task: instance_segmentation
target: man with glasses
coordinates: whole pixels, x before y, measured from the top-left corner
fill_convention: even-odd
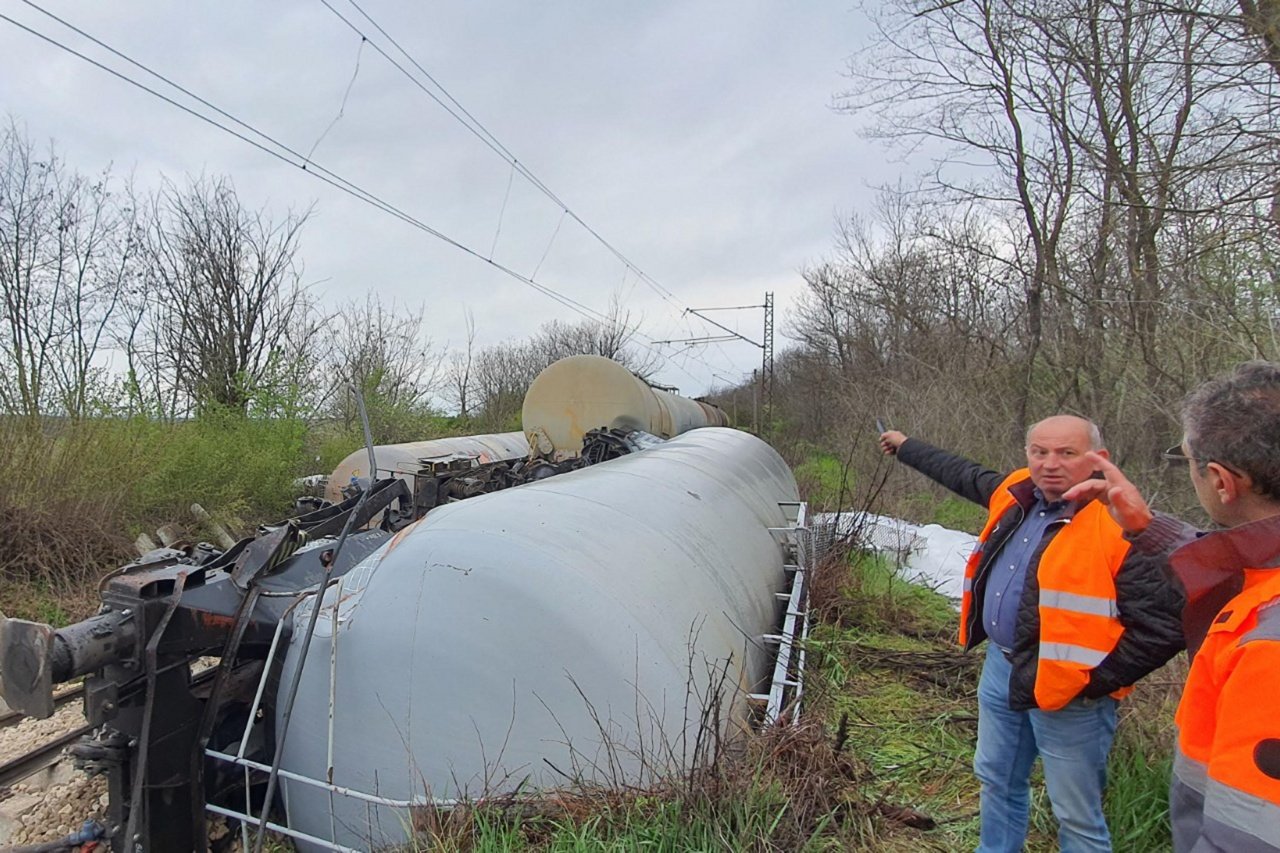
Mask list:
[[[1095,497],[1105,504],[1141,553],[1165,553],[1187,596],[1183,621],[1192,665],[1176,715],[1177,741],[1169,803],[1175,849],[1179,853],[1277,853],[1280,849],[1280,364],[1257,361],[1242,364],[1229,374],[1209,381],[1191,394],[1182,407],[1183,443],[1164,455],[1186,465],[1198,499],[1211,519],[1226,529],[1202,534],[1171,517],[1152,513],[1136,488],[1102,456],[1090,459],[1106,477],[1071,488],[1066,497],[1077,500]]]
[[[1182,648],[1181,594],[1167,582],[1162,557],[1136,553],[1104,506],[1095,501],[1069,501],[1066,492],[1095,474],[1095,458],[1107,457],[1098,427],[1084,418],[1062,415],[1040,421],[1027,432],[1027,467],[1005,475],[890,429],[881,435],[882,449],[940,484],[988,509],[988,519],[966,568],[959,639],[966,650],[989,640],[978,692],[979,714],[974,770],[980,782],[981,834],[979,853],[1012,853],[1023,849],[1029,816],[1029,779],[1035,759],[1041,757],[1049,799],[1059,823],[1059,844],[1064,853],[1111,850],[1102,804],[1107,759],[1116,723],[1116,701],[1140,678],[1162,665]]]

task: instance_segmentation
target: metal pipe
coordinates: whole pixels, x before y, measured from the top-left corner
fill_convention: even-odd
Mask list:
[[[136,651],[137,625],[132,613],[128,611],[106,613],[57,630],[54,635],[50,654],[53,683],[61,683],[97,670],[110,663],[133,657]]]
[[[243,814],[212,804],[206,804],[206,810],[211,813],[246,822],[258,827],[260,835],[264,828],[340,853],[363,853],[360,850],[333,843],[277,823],[261,820],[248,814]]]
[[[408,808],[414,805],[421,805],[421,801],[389,798],[367,793],[351,788],[312,778],[283,769],[277,769],[278,775],[283,778],[361,801],[394,808]],[[271,766],[245,758],[231,755],[207,748],[204,754],[209,757],[253,770],[264,772],[271,772]],[[448,800],[433,804],[441,804],[456,805],[459,800]]]

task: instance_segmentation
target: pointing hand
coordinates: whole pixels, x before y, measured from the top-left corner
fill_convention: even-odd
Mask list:
[[[1090,451],[1085,458],[1093,464],[1095,470],[1101,471],[1105,479],[1090,479],[1076,485],[1065,492],[1063,496],[1067,500],[1083,502],[1095,498],[1108,507],[1110,514],[1127,534],[1135,535],[1145,530],[1152,520],[1152,513],[1138,489],[1130,482],[1118,468],[1102,455]]]
[[[907,438],[905,434],[896,430],[889,430],[882,433],[879,440],[882,451],[887,455],[896,455],[898,449]]]

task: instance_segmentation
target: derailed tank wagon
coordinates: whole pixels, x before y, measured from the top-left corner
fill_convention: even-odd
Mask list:
[[[797,638],[802,632],[803,513],[792,474],[776,452],[758,438],[719,426],[720,412],[680,397],[676,403],[607,381],[612,363],[577,357],[584,381],[573,383],[564,364],[525,401],[525,433],[533,452],[493,459],[438,444],[412,460],[389,453],[394,471],[334,472],[349,494],[320,509],[273,526],[223,552],[209,546],[153,552],[104,579],[100,614],[65,630],[12,619],[0,623],[0,670],[8,703],[37,716],[50,713],[52,684],[87,674],[85,708],[96,733],[73,750],[82,767],[109,776],[111,847],[117,851],[204,850],[208,815],[222,814],[253,831],[264,818],[308,849],[369,849],[405,842],[415,806],[440,806],[506,791],[554,788],[573,781],[635,783],[695,761],[699,731],[709,724],[724,734],[761,714],[774,715],[798,694]],[[191,663],[201,656],[219,657],[217,668],[193,677]]]

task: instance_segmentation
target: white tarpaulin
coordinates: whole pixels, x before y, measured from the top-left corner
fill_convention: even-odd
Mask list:
[[[824,513],[816,515],[811,524],[820,542],[840,536],[856,535],[861,546],[899,555],[902,560],[904,579],[930,587],[948,597],[958,601],[962,593],[965,562],[977,543],[977,538],[971,534],[953,530],[934,524],[920,526],[886,516],[850,511],[839,513]]]

